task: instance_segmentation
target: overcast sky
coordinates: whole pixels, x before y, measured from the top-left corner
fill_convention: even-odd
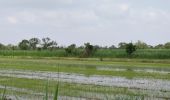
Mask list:
[[[54,40],[56,40],[59,45],[68,45],[74,43],[78,45],[82,45],[86,42],[89,42],[93,44],[103,45],[109,45],[116,44],[122,41],[129,42],[131,41],[136,42],[137,40],[141,40],[149,44],[153,45],[170,41],[170,0],[0,0],[0,42],[6,44],[13,43],[11,44],[16,44],[23,39],[28,39],[34,37],[42,38],[45,37],[49,37]]]

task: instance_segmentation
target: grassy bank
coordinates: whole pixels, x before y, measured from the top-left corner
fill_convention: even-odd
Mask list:
[[[76,54],[70,54],[68,55],[65,51],[64,49],[60,49],[51,51],[47,50],[38,51],[34,51],[28,50],[30,51],[17,50],[11,51],[13,50],[0,50],[0,56],[24,56],[37,57],[41,58],[39,57],[80,57],[83,51],[81,48],[79,51],[78,49]],[[139,49],[133,54],[132,58],[149,59],[170,59],[170,50],[168,49]],[[100,49],[96,51],[91,57],[96,58],[102,58],[100,57],[105,58],[128,58],[128,57],[124,49]]]

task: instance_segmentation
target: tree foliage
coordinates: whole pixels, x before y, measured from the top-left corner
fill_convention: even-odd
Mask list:
[[[30,48],[34,50],[36,49],[38,44],[40,44],[41,40],[37,38],[32,38],[29,40]]]
[[[42,48],[45,49],[57,47],[57,43],[54,41],[53,41],[48,37],[44,38],[42,40],[43,44],[42,42]]]
[[[139,40],[135,43],[137,49],[146,49],[150,47],[146,44],[146,43]]]
[[[123,49],[125,49],[127,44],[128,43],[122,42],[121,41],[118,45],[118,48]]]
[[[164,49],[164,45],[163,44],[159,44],[154,47],[156,49]]]
[[[134,52],[136,51],[136,46],[131,43],[127,43],[129,44],[126,44],[126,52],[130,57],[133,53]]]
[[[68,55],[69,54],[73,55],[77,53],[76,49],[76,45],[74,44],[72,44],[66,48],[65,51]]]
[[[88,57],[92,55],[96,52],[97,48],[96,48],[92,45],[90,43],[86,43],[84,44],[85,46],[83,54],[83,57]]]
[[[1,42],[0,44],[0,48],[1,50],[5,48],[5,44],[4,46]]]
[[[29,41],[25,39],[23,40],[18,44],[20,45],[18,45],[21,50],[28,50],[30,47]]]
[[[116,46],[114,45],[112,45],[108,48],[111,49],[116,49]]]
[[[170,42],[166,42],[168,43],[165,43],[164,48],[169,49],[170,49]]]

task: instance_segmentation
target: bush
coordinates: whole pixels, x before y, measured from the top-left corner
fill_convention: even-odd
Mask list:
[[[133,55],[131,54],[136,51],[136,46],[131,43],[127,44],[126,45],[126,52],[128,55],[129,56]]]

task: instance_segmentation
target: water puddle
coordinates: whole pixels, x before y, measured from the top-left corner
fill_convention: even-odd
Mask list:
[[[84,94],[79,97],[67,96],[58,96],[58,99],[61,100],[126,100],[124,99],[129,100],[143,100],[143,96],[132,96],[121,94],[107,94],[103,93],[87,92],[83,92],[83,90],[81,94]],[[19,100],[17,99],[22,100],[43,100],[43,98],[45,95],[45,93],[35,92],[31,90],[18,88],[14,87],[11,87],[7,86],[7,87],[0,85],[0,89],[2,89],[6,88],[7,91],[11,91],[9,90],[21,92],[27,93],[25,94],[15,96],[17,95],[6,95],[7,100]],[[158,97],[153,97],[155,96],[151,97],[145,96],[145,99],[148,100],[164,100],[164,98]],[[51,95],[49,95],[49,100],[53,100],[53,96]]]
[[[149,89],[152,90],[163,90],[170,91],[170,81],[166,80],[154,79],[143,79],[141,78],[127,79],[123,77],[115,77],[103,76],[97,75],[87,76],[80,74],[63,73],[49,72],[45,72],[39,71],[35,72],[31,71],[13,70],[0,70],[0,76],[5,76],[21,78],[36,79],[47,79],[58,80],[58,79],[63,82],[79,83],[84,84],[92,84],[106,86],[127,87],[130,88]]]
[[[137,68],[129,68],[131,67],[127,68],[125,68],[121,67],[123,68],[119,67],[121,68],[115,67],[109,67],[105,66],[107,67],[99,67],[95,68],[98,70],[109,71],[131,71],[142,72],[155,73],[166,74],[170,74],[170,70],[169,69],[165,69],[153,68],[139,68],[141,67]]]
[[[6,89],[6,91],[12,91],[23,92],[27,94],[17,95],[18,96],[14,95],[15,96],[9,95],[5,95],[6,99],[9,100],[19,100],[17,99],[22,100],[43,100],[43,98],[45,95],[45,93],[37,92],[35,92],[35,91],[22,88],[18,88],[9,86],[6,86],[0,85],[0,89]],[[59,100],[87,100],[87,98],[83,97],[79,98],[81,97],[77,97],[65,96],[59,96]],[[53,100],[53,95],[52,97],[49,93],[49,100]],[[0,96],[1,98],[1,94]]]

